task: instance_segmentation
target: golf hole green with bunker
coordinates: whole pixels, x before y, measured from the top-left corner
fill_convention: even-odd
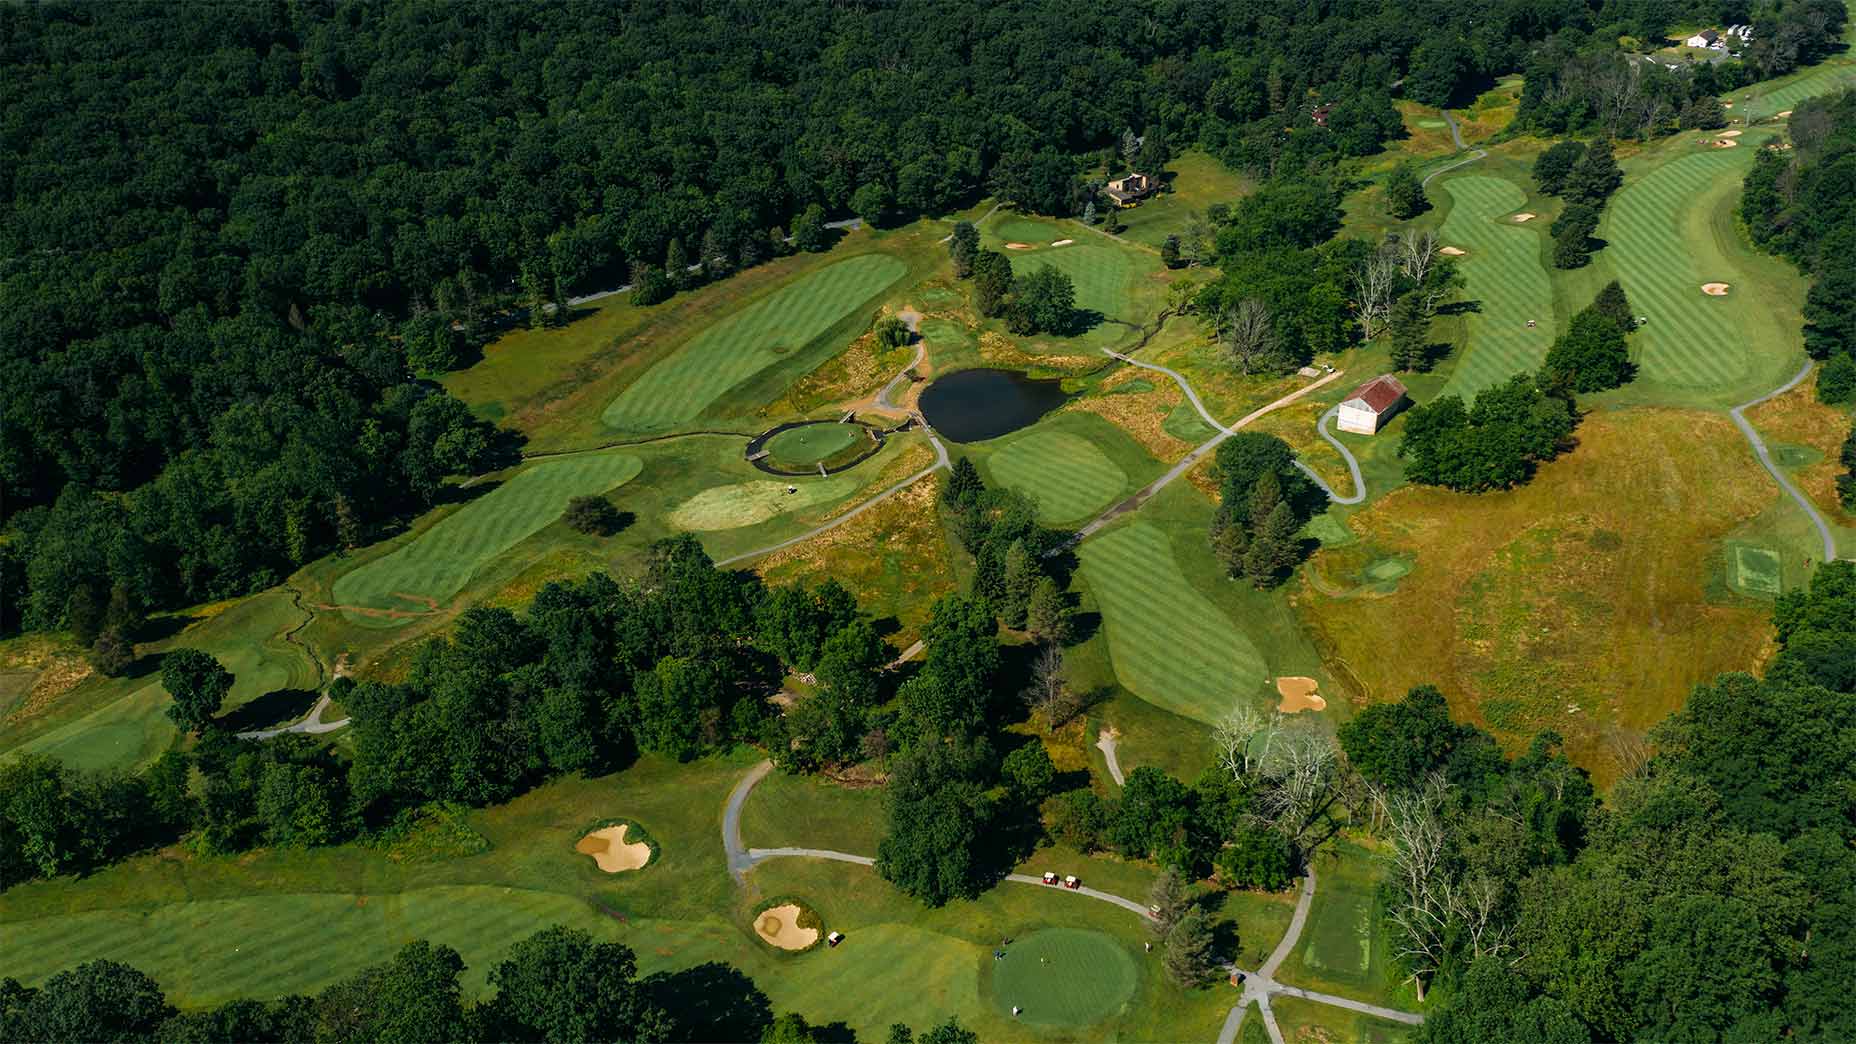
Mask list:
[[[1032,1025],[1071,1028],[1086,1027],[1120,1011],[1134,994],[1140,973],[1129,948],[1104,932],[1071,928],[1040,928],[1001,944],[985,959],[989,969],[981,976],[988,985],[994,1007],[1007,1015]]]

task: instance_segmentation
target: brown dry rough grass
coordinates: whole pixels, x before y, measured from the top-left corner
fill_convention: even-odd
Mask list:
[[[1818,402],[1812,382],[1807,381],[1782,396],[1767,401],[1747,413],[1749,421],[1771,441],[1809,447],[1824,455],[1818,462],[1791,472],[1792,479],[1830,519],[1834,525],[1856,526],[1856,515],[1844,510],[1837,493],[1836,478],[1843,470],[1839,462],[1842,443],[1851,426],[1850,411]]]
[[[1355,703],[1396,699],[1413,685],[1430,681],[1444,689],[1455,713],[1487,728],[1512,751],[1546,727],[1561,732],[1573,757],[1605,784],[1617,775],[1609,741],[1618,729],[1640,733],[1681,705],[1691,687],[1721,671],[1753,669],[1770,651],[1769,605],[1736,599],[1711,580],[1722,538],[1771,503],[1777,492],[1723,415],[1664,409],[1633,409],[1589,415],[1578,430],[1579,446],[1519,490],[1475,496],[1416,486],[1397,490],[1350,520],[1361,541],[1316,553],[1293,599]],[[1398,556],[1416,564],[1390,591],[1364,583],[1367,566]]]
[[[1065,406],[1066,410],[1091,412],[1103,417],[1136,439],[1155,459],[1163,461],[1177,460],[1192,445],[1165,432],[1162,427],[1170,411],[1183,400],[1183,394],[1171,380],[1127,366],[1103,381],[1098,394],[1077,397]],[[1115,391],[1136,380],[1144,380],[1153,386],[1152,391],[1140,392]]]
[[[801,578],[814,583],[828,576],[836,579],[858,596],[860,604],[872,612],[896,614],[903,632],[889,639],[900,648],[910,644],[926,621],[929,607],[940,597],[955,590],[957,582],[936,509],[937,481],[931,477],[922,479],[885,502],[838,527],[759,561],[754,567],[768,583],[786,583]]]

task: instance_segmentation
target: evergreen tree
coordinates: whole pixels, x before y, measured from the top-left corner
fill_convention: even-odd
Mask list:
[[[1819,401],[1828,404],[1841,404],[1849,402],[1856,393],[1856,360],[1846,353],[1838,353],[1827,359],[1819,370],[1816,388]]]
[[[1175,235],[1167,235],[1163,241],[1161,248],[1160,256],[1163,263],[1169,269],[1178,269],[1182,262],[1179,237]]]
[[[1025,627],[1031,595],[1041,575],[1035,560],[1022,539],[1013,542],[1005,553],[999,616],[1006,626],[1018,629]]]
[[[1092,226],[1098,223],[1099,218],[1097,213],[1096,200],[1092,197],[1085,205],[1082,216],[1084,223]]]
[[[1629,360],[1625,333],[1610,316],[1590,307],[1574,316],[1565,333],[1555,340],[1543,362],[1543,378],[1581,393],[1599,391],[1620,386],[1631,378],[1634,369]]]
[[[1012,267],[1009,259],[997,251],[982,251],[977,254],[972,268],[975,296],[975,307],[983,316],[996,317],[1003,313],[1014,284]]]
[[[979,252],[979,235],[972,222],[962,221],[955,225],[949,241],[949,253],[955,267],[956,277],[965,279],[972,275],[974,264]]]
[[[1578,269],[1590,261],[1590,243],[1585,231],[1575,228],[1566,228],[1562,234],[1555,237],[1552,261],[1554,267],[1563,270]]]
[[[1156,941],[1165,941],[1176,926],[1194,907],[1185,881],[1175,869],[1167,868],[1156,878],[1150,890],[1149,905],[1152,916],[1149,927]]]
[[[1536,185],[1543,194],[1558,196],[1563,192],[1574,165],[1585,155],[1586,148],[1583,143],[1571,140],[1556,143],[1543,152],[1536,160],[1532,169],[1532,175]]]
[[[1414,291],[1401,295],[1394,304],[1390,321],[1391,345],[1390,355],[1393,367],[1400,371],[1428,370],[1430,363],[1429,335],[1430,321],[1421,295]]]
[[[1591,143],[1580,158],[1574,163],[1568,173],[1563,193],[1569,201],[1586,203],[1595,207],[1601,207],[1621,184],[1623,175],[1615,159],[1611,141],[1601,138]]]
[[[1635,329],[1637,324],[1633,309],[1620,283],[1614,279],[1603,287],[1588,309],[1612,319],[1624,332],[1628,333]]]
[[[1167,935],[1163,964],[1169,976],[1177,985],[1187,988],[1195,988],[1214,980],[1219,975],[1213,934],[1204,912],[1194,907],[1180,918]]]
[[[1032,588],[1028,603],[1026,627],[1033,637],[1044,643],[1063,643],[1069,636],[1069,611],[1057,583],[1048,576],[1040,576]]]
[[[1429,209],[1430,205],[1422,183],[1409,163],[1402,163],[1395,167],[1387,179],[1384,189],[1388,210],[1393,217],[1405,221]]]
[[[673,237],[668,244],[664,265],[667,276],[678,289],[688,289],[696,284],[696,275],[690,269],[690,263],[686,249],[680,237]]]

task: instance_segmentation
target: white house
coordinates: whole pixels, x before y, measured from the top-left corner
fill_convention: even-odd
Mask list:
[[[1343,431],[1359,434],[1375,434],[1387,419],[1406,401],[1407,388],[1392,375],[1382,375],[1358,387],[1338,406],[1337,425]]]
[[[1686,46],[1700,48],[1712,48],[1720,41],[1720,34],[1712,29],[1706,29],[1688,38],[1684,42]]]

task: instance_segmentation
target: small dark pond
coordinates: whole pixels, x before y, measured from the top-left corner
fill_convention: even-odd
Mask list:
[[[988,440],[1025,427],[1062,404],[1067,397],[1057,380],[1034,380],[1018,372],[995,369],[969,369],[934,379],[922,392],[918,406],[930,426],[941,435],[954,442],[964,443]]]

